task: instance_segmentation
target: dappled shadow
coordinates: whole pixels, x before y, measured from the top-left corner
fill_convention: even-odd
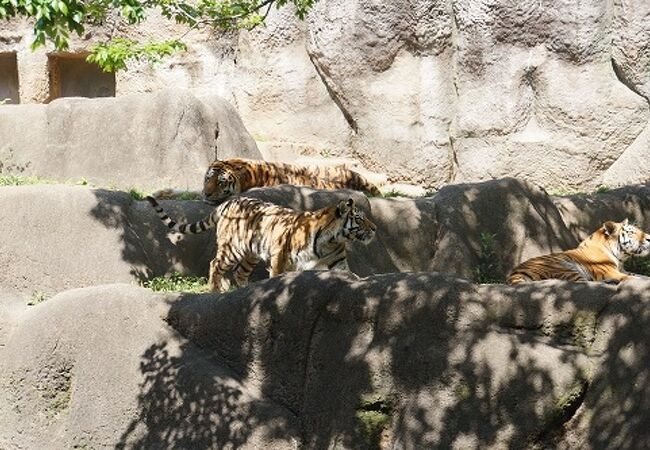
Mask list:
[[[433,197],[420,199],[370,199],[371,216],[378,226],[377,239],[367,247],[352,247],[350,265],[358,275],[374,275],[364,280],[339,272],[288,274],[222,295],[180,295],[170,306],[167,322],[190,342],[172,357],[157,346],[143,355],[141,413],[123,434],[122,445],[180,445],[252,447],[251,436],[262,429],[261,442],[291,435],[303,448],[448,448],[558,446],[573,433],[579,441],[600,449],[615,441],[623,448],[634,448],[634,436],[645,444],[648,381],[645,332],[632,333],[646,323],[638,293],[625,294],[627,288],[593,283],[546,282],[516,287],[478,285],[435,272],[445,272],[476,279],[484,249],[481,235],[492,236],[499,278],[522,259],[576,246],[577,238],[565,225],[556,207],[542,190],[509,178],[480,184],[449,186]],[[108,199],[93,212],[106,226],[132,228],[125,236],[125,258],[155,264],[141,257],[139,238],[149,239],[143,229],[160,221],[150,212],[126,212]],[[330,193],[284,186],[252,192],[264,200],[268,194],[282,204],[314,210],[349,194],[341,191]],[[238,386],[225,388],[212,372],[204,372],[205,381],[177,383],[183,368],[194,372],[192,361],[203,357],[226,369]],[[195,428],[210,428],[220,439],[213,441],[202,431],[191,434],[193,441],[182,441],[184,401],[168,404],[169,399],[185,399],[206,416],[222,416],[225,422],[202,422],[199,416],[189,421]],[[264,411],[240,410],[244,390],[257,393],[284,418],[273,422]],[[178,247],[164,248],[157,257],[185,264],[171,255]],[[631,342],[639,359],[630,364],[625,353]],[[186,205],[170,201],[167,207],[183,209]],[[378,273],[398,271],[427,271],[423,273]],[[133,223],[144,214],[141,226]],[[191,399],[208,398],[205,404]]]
[[[220,358],[207,354],[191,342],[181,340],[156,343],[150,346],[141,357],[140,370],[142,376],[137,413],[121,436],[116,448],[228,448],[255,447],[275,441],[283,443],[285,447],[293,443],[297,434],[294,417],[289,411],[260,398],[255,392],[245,388],[237,374],[228,368],[227,362]]]
[[[628,186],[600,193],[588,195],[575,195],[564,197],[553,197],[553,201],[556,205],[564,221],[571,232],[578,240],[584,239],[606,221],[611,220],[619,222],[627,218],[632,222],[644,229],[644,224],[650,224],[650,185],[642,185]]]
[[[600,321],[604,334],[600,349],[602,356],[598,363],[598,367],[594,382],[588,393],[585,404],[590,413],[585,419],[588,430],[588,441],[593,448],[650,448],[650,368],[648,364],[650,360],[650,284],[646,279],[626,283],[621,288],[619,294],[613,300],[611,305],[602,315]]]
[[[171,235],[147,202],[135,200],[127,193],[116,191],[97,189],[92,191],[97,198],[97,206],[92,209],[90,213],[94,218],[107,227],[119,230],[123,244],[122,259],[132,265],[131,272],[135,279],[141,281],[157,276],[178,272],[184,274],[206,276],[208,263],[214,254],[215,240],[214,233],[206,233],[196,236]],[[185,201],[181,202],[161,201],[163,207],[180,220],[193,221],[205,217],[213,208],[198,201]]]
[[[590,355],[598,315],[606,307],[617,288],[600,284],[553,282],[515,288],[500,286],[480,286],[437,274],[389,274],[358,281],[346,274],[306,272],[282,276],[220,296],[183,295],[171,305],[168,321],[179,332],[207,352],[222,359],[240,378],[260,391],[266,398],[294,413],[299,420],[300,439],[304,448],[376,448],[377,442],[370,437],[363,413],[387,414],[388,418],[380,430],[393,446],[407,448],[438,448],[493,446],[519,448],[562,435],[562,424],[571,417],[581,402],[593,361]]]
[[[140,367],[143,379],[139,401],[138,416],[123,434],[116,448],[209,448],[228,446],[238,447],[245,443],[254,424],[243,398],[242,391],[236,387],[226,385],[227,379],[219,379],[205,364],[202,357],[195,352],[187,351],[180,356],[170,356],[165,343],[152,345],[142,356]]]
[[[361,276],[383,273],[415,271],[439,271],[478,281],[503,280],[509,271],[521,261],[542,254],[569,249],[577,245],[576,233],[568,229],[558,209],[544,191],[525,182],[509,178],[481,183],[446,186],[432,197],[415,199],[397,198],[368,198],[357,192],[344,190],[323,191],[286,185],[270,188],[254,189],[243,194],[300,210],[315,210],[352,196],[377,225],[377,237],[368,245],[353,242],[349,247],[348,257],[351,270]],[[167,230],[146,202],[132,200],[127,194],[96,189],[98,204],[90,214],[107,227],[119,229],[122,234],[124,260],[132,264],[134,277],[143,278],[176,272],[203,276],[207,274],[209,261],[214,254],[214,233],[210,231],[199,235],[168,235]],[[208,215],[213,207],[197,201],[163,201],[163,206],[177,220],[195,221]],[[261,266],[253,275],[252,280],[264,279],[269,275]]]

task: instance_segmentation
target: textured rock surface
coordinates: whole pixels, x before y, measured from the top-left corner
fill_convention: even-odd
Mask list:
[[[188,91],[178,90],[166,90],[151,94],[133,94],[117,98],[87,99],[58,99],[47,105],[21,105],[0,107],[0,171],[16,172],[61,181],[84,178],[93,183],[124,188],[135,187],[147,189],[174,187],[195,189],[200,187],[205,168],[217,157],[240,156],[254,158],[262,157],[235,110],[226,101],[214,95],[196,96]]]
[[[503,280],[510,269],[523,260],[538,255],[571,248],[607,220],[622,220],[626,217],[648,230],[650,222],[648,202],[650,188],[643,186],[631,187],[596,195],[553,199],[532,185],[511,178],[482,183],[448,186],[432,197],[416,199],[365,198],[362,194],[352,191],[320,191],[289,186],[250,190],[247,195],[302,210],[317,209],[351,197],[367,211],[378,227],[376,237],[369,245],[355,244],[350,247],[348,256],[352,271],[361,276],[383,273],[415,271],[436,271],[485,282]],[[29,293],[41,291],[51,294],[66,289],[112,282],[132,282],[177,271],[206,277],[208,265],[214,254],[214,236],[212,232],[191,236],[167,235],[167,230],[146,202],[133,200],[127,193],[78,186],[46,185],[39,186],[8,187],[0,189],[0,210],[13,212],[0,216],[0,226],[5,232],[0,260],[0,289]],[[171,216],[180,220],[194,221],[206,216],[213,208],[198,201],[162,201]],[[267,272],[260,266],[253,279],[267,278]]]
[[[0,447],[13,449],[48,448],[259,448],[290,449],[297,432],[295,418],[289,410],[261,398],[258,392],[242,383],[242,377],[213,355],[198,348],[165,324],[169,304],[166,298],[144,289],[126,285],[109,285],[65,292],[25,312],[14,325],[12,333],[0,342],[0,399]],[[6,300],[0,293],[0,303]]]
[[[206,233],[176,247],[166,236],[164,227],[147,202],[136,202],[124,192],[97,190],[74,186],[43,186],[5,187],[0,189],[0,210],[10,212],[0,215],[0,226],[7,232],[0,254],[0,285],[2,289],[30,293],[40,290],[50,295],[65,289],[114,282],[130,282],[176,270],[191,270],[203,274],[213,248],[214,239]],[[184,202],[182,212],[172,205],[166,205],[170,212],[182,218],[185,213],[199,217],[206,211],[195,202]]]
[[[296,448],[372,448],[379,439],[386,448],[521,448],[536,444],[543,448],[643,448],[649,444],[648,399],[648,282],[633,281],[618,288],[601,284],[550,282],[520,287],[482,286],[435,274],[390,274],[357,280],[343,274],[307,272],[280,277],[224,295],[158,295],[133,286],[111,285],[68,291],[28,310],[12,323],[12,333],[0,339],[0,445],[4,448],[114,447],[119,448]]]
[[[389,174],[391,181],[419,182],[429,186],[514,176],[555,188],[593,188],[600,184],[618,185],[645,181],[650,174],[650,163],[647,159],[650,80],[647,69],[650,58],[650,5],[644,0],[590,0],[578,3],[567,0],[524,0],[520,1],[462,0],[408,1],[335,0],[317,3],[305,22],[297,21],[290,9],[272,10],[267,25],[250,32],[219,34],[205,30],[189,33],[190,50],[153,68],[138,63],[117,77],[117,93],[151,92],[171,85],[213,92],[233,102],[266,156],[291,159],[293,153],[356,158],[368,169]],[[30,54],[27,50],[31,37],[27,24],[4,25],[0,51],[18,51],[22,101],[41,101],[47,97],[47,68],[45,52]],[[183,29],[154,17],[131,34],[139,38],[181,36]],[[104,36],[102,30],[92,30],[87,39],[75,42],[72,50],[79,51]]]

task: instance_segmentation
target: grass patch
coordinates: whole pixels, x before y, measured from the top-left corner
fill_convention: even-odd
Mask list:
[[[32,306],[38,305],[38,304],[42,303],[50,298],[51,297],[47,294],[41,291],[34,291],[31,296],[27,303],[27,305]]]
[[[485,232],[481,232],[479,236],[479,244],[478,261],[477,266],[474,270],[474,279],[476,283],[485,284],[497,284],[505,282],[502,272],[501,262],[495,250],[495,242],[496,234],[492,234]]]
[[[391,198],[400,197],[404,197],[406,196],[402,193],[396,190],[389,190],[391,191],[383,192],[381,196],[383,198]]]
[[[642,275],[650,277],[650,258],[646,257],[630,257],[624,264],[624,269],[628,272],[634,274]]]
[[[202,197],[201,193],[197,192],[187,191],[185,191],[178,196],[178,200],[200,200]]]
[[[35,185],[61,184],[74,185],[91,186],[87,179],[83,178],[83,177],[77,180],[68,180],[64,182],[41,178],[37,176],[26,176],[18,174],[0,174],[0,186],[12,186]]]
[[[141,201],[145,199],[145,198],[148,194],[141,190],[137,188],[130,188],[128,192],[129,196],[135,200]]]
[[[14,174],[4,174],[0,176],[0,186],[17,186],[28,185],[47,184],[51,184],[55,182],[44,179],[34,176],[26,176]]]
[[[207,280],[205,277],[185,276],[178,273],[175,273],[168,277],[156,277],[141,283],[142,286],[156,292],[182,292],[201,293],[208,292]]]
[[[369,394],[362,397],[359,406],[356,410],[357,429],[363,436],[369,449],[380,449],[382,434],[386,428],[390,425],[392,406],[383,398],[377,394]]]
[[[16,174],[0,174],[0,187],[7,186],[41,185],[48,184],[58,184],[71,185],[86,186],[94,188],[102,188],[91,183],[84,177],[78,179],[68,180],[64,182],[46,179],[35,176],[27,176]],[[142,202],[149,193],[137,187],[132,187],[127,192],[132,199]],[[186,191],[174,197],[174,200],[200,200],[202,196],[200,192]],[[105,189],[116,191],[121,191],[121,189],[112,186]]]

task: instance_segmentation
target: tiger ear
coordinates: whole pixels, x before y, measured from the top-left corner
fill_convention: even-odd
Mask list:
[[[628,218],[625,218],[623,222],[622,223],[623,226],[627,226],[629,223]]]
[[[350,208],[350,203],[353,199],[349,199],[346,201],[341,201],[338,203],[337,210],[337,217],[342,217]]]
[[[354,205],[354,200],[351,198],[349,198],[346,203],[346,205],[348,208],[352,208]]]
[[[614,234],[617,228],[617,224],[612,221],[608,221],[603,224],[603,233],[607,236]]]

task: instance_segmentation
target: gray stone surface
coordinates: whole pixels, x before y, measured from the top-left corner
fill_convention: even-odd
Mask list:
[[[166,90],[151,94],[134,94],[116,98],[88,99],[74,98],[58,99],[47,105],[24,105],[0,107],[0,161],[4,172],[13,172],[61,181],[84,179],[99,185],[129,188],[151,189],[172,187],[198,189],[208,164],[218,157],[222,158],[236,156],[255,158],[261,157],[254,142],[235,111],[226,101],[215,95],[205,94],[198,96],[184,90]]]
[[[148,204],[134,201],[127,193],[92,189],[80,186],[42,185],[0,188],[0,210],[11,213],[0,214],[0,226],[6,233],[0,253],[0,287],[26,293],[41,291],[50,295],[66,289],[115,282],[136,282],[141,279],[175,271],[191,271],[203,274],[213,248],[214,237],[206,234],[186,242],[167,239],[164,227]],[[209,210],[196,202],[184,202],[182,211],[163,202],[170,212],[181,218],[186,214],[199,217]]]
[[[590,0],[580,3],[568,0],[525,0],[519,1],[463,0],[407,1],[334,0],[316,3],[306,22],[297,21],[289,7],[271,11],[265,28],[221,34],[207,30],[193,31],[186,36],[190,49],[153,67],[135,62],[115,79],[117,96],[135,92],[153,92],[170,86],[210,92],[224,97],[235,106],[266,157],[293,160],[302,155],[354,158],[367,169],[387,174],[391,181],[413,182],[436,188],[449,182],[471,182],[513,175],[551,188],[591,189],[601,184],[613,186],[646,181],[650,175],[647,153],[649,116],[650,7],[645,0]],[[0,27],[0,51],[18,52],[21,103],[46,100],[48,93],[46,49],[33,54],[28,51],[31,34],[28,24],[17,22]],[[127,34],[138,39],[178,37],[186,31],[155,16]],[[81,51],[106,36],[101,29],[91,29],[87,37],[73,42],[72,51]]]
[[[372,448],[374,439],[362,430],[372,411],[384,417],[384,429],[378,439],[384,448],[522,448],[537,444],[543,448],[638,448],[650,444],[645,418],[648,414],[647,317],[650,284],[638,280],[616,287],[600,284],[551,281],[520,287],[482,285],[431,273],[387,274],[359,280],[341,273],[304,272],[282,276],[223,295],[159,294],[128,285],[107,285],[68,291],[31,308],[13,323],[13,330],[0,347],[0,445],[4,448],[60,448],[64,447],[169,448]]]
[[[482,183],[448,186],[433,196],[418,199],[396,198],[368,198],[355,191],[321,191],[285,185],[248,191],[245,195],[303,210],[314,210],[353,196],[378,227],[375,239],[368,245],[352,243],[348,255],[351,270],[359,276],[396,272],[436,271],[483,282],[503,280],[508,272],[521,261],[538,255],[572,248],[605,221],[628,218],[644,229],[649,229],[648,187],[642,186],[630,187],[592,196],[550,197],[541,189],[513,178]],[[0,226],[5,232],[0,260],[0,288],[26,293],[41,291],[51,294],[67,289],[113,282],[133,282],[175,272],[205,277],[215,251],[213,232],[183,236],[170,234],[146,202],[135,200],[126,193],[78,186],[43,185],[0,188],[0,210],[15,212],[0,216]],[[163,201],[162,205],[174,219],[193,222],[212,212],[212,207],[198,201]],[[252,278],[258,280],[269,276],[261,264]]]
[[[106,285],[68,291],[31,308],[15,325],[12,334],[0,349],[0,447],[13,449],[108,448],[291,448],[297,435],[296,419],[290,411],[263,398],[225,363],[181,336],[165,323],[170,299],[142,288],[125,285]],[[0,304],[6,298],[0,294]]]

